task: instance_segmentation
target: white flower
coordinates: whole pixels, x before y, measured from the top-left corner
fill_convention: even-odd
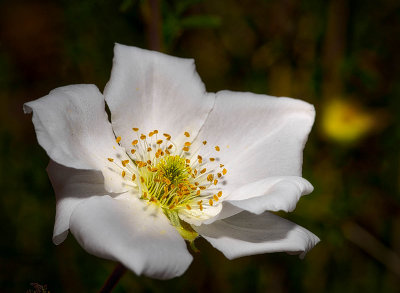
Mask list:
[[[193,260],[186,247],[185,240],[192,243],[197,236],[203,237],[230,259],[247,255],[282,251],[304,254],[320,240],[311,232],[269,212],[278,210],[292,211],[300,197],[313,191],[312,185],[301,177],[302,152],[315,115],[313,106],[295,99],[226,91],[208,93],[196,72],[193,60],[181,59],[154,52],[116,44],[111,78],[102,95],[94,85],[72,85],[55,89],[46,96],[24,105],[25,113],[33,112],[33,121],[39,142],[51,159],[48,172],[56,193],[57,203],[53,242],[58,244],[65,240],[69,229],[86,251],[100,257],[119,261],[138,275],[142,274],[159,279],[167,279],[181,275]],[[105,101],[110,109],[112,124],[108,119],[105,109]]]

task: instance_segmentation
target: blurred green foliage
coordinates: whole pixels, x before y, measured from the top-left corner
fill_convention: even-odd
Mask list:
[[[0,177],[1,188],[0,207],[1,232],[0,292],[26,292],[32,282],[46,284],[51,292],[90,292],[99,289],[115,264],[87,254],[70,235],[61,246],[54,246],[51,241],[55,209],[55,200],[45,169],[49,159],[37,143],[30,116],[22,114],[22,103],[47,94],[52,88],[75,83],[95,83],[101,90],[109,78],[114,42],[148,48],[151,37],[158,36],[161,50],[172,55],[195,58],[198,71],[209,91],[227,89],[301,98],[315,105],[318,117],[304,153],[304,175],[315,187],[315,191],[301,200],[294,213],[282,215],[311,230],[323,240],[302,260],[282,253],[248,257],[229,261],[202,239],[196,244],[201,251],[183,277],[163,282],[136,276],[130,272],[123,277],[115,292],[279,292],[398,292],[400,287],[400,153],[400,37],[400,5],[399,1],[345,0],[318,1],[234,0],[169,0],[159,1],[159,18],[155,18],[149,1],[62,0],[52,1],[26,0],[4,1],[0,2]],[[364,127],[349,134],[347,127]],[[332,108],[339,100],[342,108]],[[148,28],[156,21],[155,31]]]

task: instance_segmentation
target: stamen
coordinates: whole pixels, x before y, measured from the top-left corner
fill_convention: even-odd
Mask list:
[[[107,157],[108,161],[113,162],[115,160],[112,158],[108,158]]]
[[[222,170],[222,174],[225,175],[227,174],[227,170],[225,168]]]
[[[125,167],[129,162],[129,160],[123,160],[122,163],[123,166]]]
[[[184,134],[186,137],[190,137],[190,134],[186,131],[185,130]]]
[[[140,129],[139,128],[135,128],[135,127],[131,129],[136,132]]]
[[[121,140],[121,137],[119,135],[116,139],[116,141],[118,144]]]
[[[219,146],[215,146],[215,150],[219,152],[220,151],[220,147]]]
[[[133,147],[134,146],[138,144],[138,140],[133,140],[132,143]]]
[[[145,140],[146,139],[146,135],[142,134],[141,133],[140,139]]]
[[[123,176],[121,177],[125,177],[126,173],[125,171],[122,171],[121,175]]]

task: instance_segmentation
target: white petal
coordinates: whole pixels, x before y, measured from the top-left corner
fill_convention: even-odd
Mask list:
[[[277,211],[281,210],[289,212],[294,210],[299,199],[303,195],[311,193],[313,189],[312,185],[306,180],[300,177],[294,176],[287,176],[285,177],[271,177],[251,183],[245,185],[234,190],[225,200],[233,205],[256,214],[260,214],[266,210],[273,211]]]
[[[114,192],[121,192],[126,190],[123,184],[118,168],[107,160],[108,157],[126,159],[126,152],[115,141],[114,134],[106,114],[104,98],[95,85],[72,85],[54,89],[48,95],[34,101],[29,102],[24,105],[25,114],[33,112],[33,121],[39,143],[46,151],[51,159],[62,165],[78,169],[93,169],[103,171],[108,190]]]
[[[261,215],[255,215],[247,212],[243,212],[229,218],[215,222],[209,225],[193,226],[194,229],[217,249],[221,251],[228,259],[232,259],[244,256],[258,254],[274,252],[278,252],[301,253],[300,257],[302,257],[314,246],[319,242],[319,238],[309,231],[289,221],[270,213],[265,213]]]
[[[154,129],[171,134],[174,142],[179,142],[179,137],[184,139],[183,134],[186,130],[194,137],[204,122],[214,102],[215,94],[206,94],[204,85],[195,70],[194,60],[190,59],[183,59],[170,56],[157,52],[115,44],[113,66],[110,80],[104,91],[107,103],[110,107],[113,126],[116,133],[122,137],[122,145],[129,148],[132,140],[136,139],[136,133],[132,132],[132,127],[138,127],[141,133],[146,134]]]
[[[168,279],[182,275],[192,261],[192,257],[187,250],[186,245],[183,239],[161,211],[154,204],[147,204],[132,195],[131,200],[121,200],[104,197],[91,198],[78,206],[71,216],[70,229],[73,234],[82,247],[88,252],[99,257],[118,261],[137,274],[160,279]]]
[[[301,176],[302,158],[302,152],[308,135],[314,120],[315,112],[313,106],[305,102],[289,98],[279,98],[263,95],[258,95],[250,93],[242,93],[226,91],[218,92],[215,105],[199,134],[199,141],[205,140],[209,142],[202,148],[205,157],[215,157],[228,169],[224,190],[231,191],[242,185],[271,176]],[[217,144],[222,151],[217,152],[213,149]]]
[[[107,194],[104,188],[104,181],[101,172],[90,170],[80,170],[66,167],[58,164],[53,161],[50,161],[47,171],[55,192],[56,198],[56,214],[53,235],[53,242],[57,245],[63,242],[66,238],[68,234],[70,216],[78,204],[87,199],[93,196],[98,196]]]
[[[243,209],[239,208],[238,207],[233,205],[227,201],[224,200],[221,204],[222,206],[222,208],[219,214],[218,214],[214,217],[204,221],[202,224],[210,224],[216,221],[223,219],[228,218],[239,213],[243,211]]]
[[[197,208],[192,208],[191,210],[185,209],[181,209],[179,212],[179,217],[184,221],[190,224],[199,226],[200,225],[204,222],[219,215],[222,209],[222,204],[214,204],[213,206],[207,205],[209,206],[204,206],[202,210],[196,207]]]

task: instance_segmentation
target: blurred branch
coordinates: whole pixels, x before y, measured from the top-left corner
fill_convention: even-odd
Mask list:
[[[100,290],[99,293],[104,293],[111,292],[126,271],[127,269],[121,264],[119,262],[103,286]]]
[[[162,28],[162,21],[160,9],[161,4],[161,0],[147,0],[142,7],[142,11],[147,28],[148,39],[149,45],[149,49],[158,51],[162,51],[162,34],[161,36]]]
[[[400,276],[400,256],[388,248],[376,238],[363,228],[357,224],[349,221],[343,225],[342,229],[346,238],[365,252],[386,266],[390,270],[394,273]]]

